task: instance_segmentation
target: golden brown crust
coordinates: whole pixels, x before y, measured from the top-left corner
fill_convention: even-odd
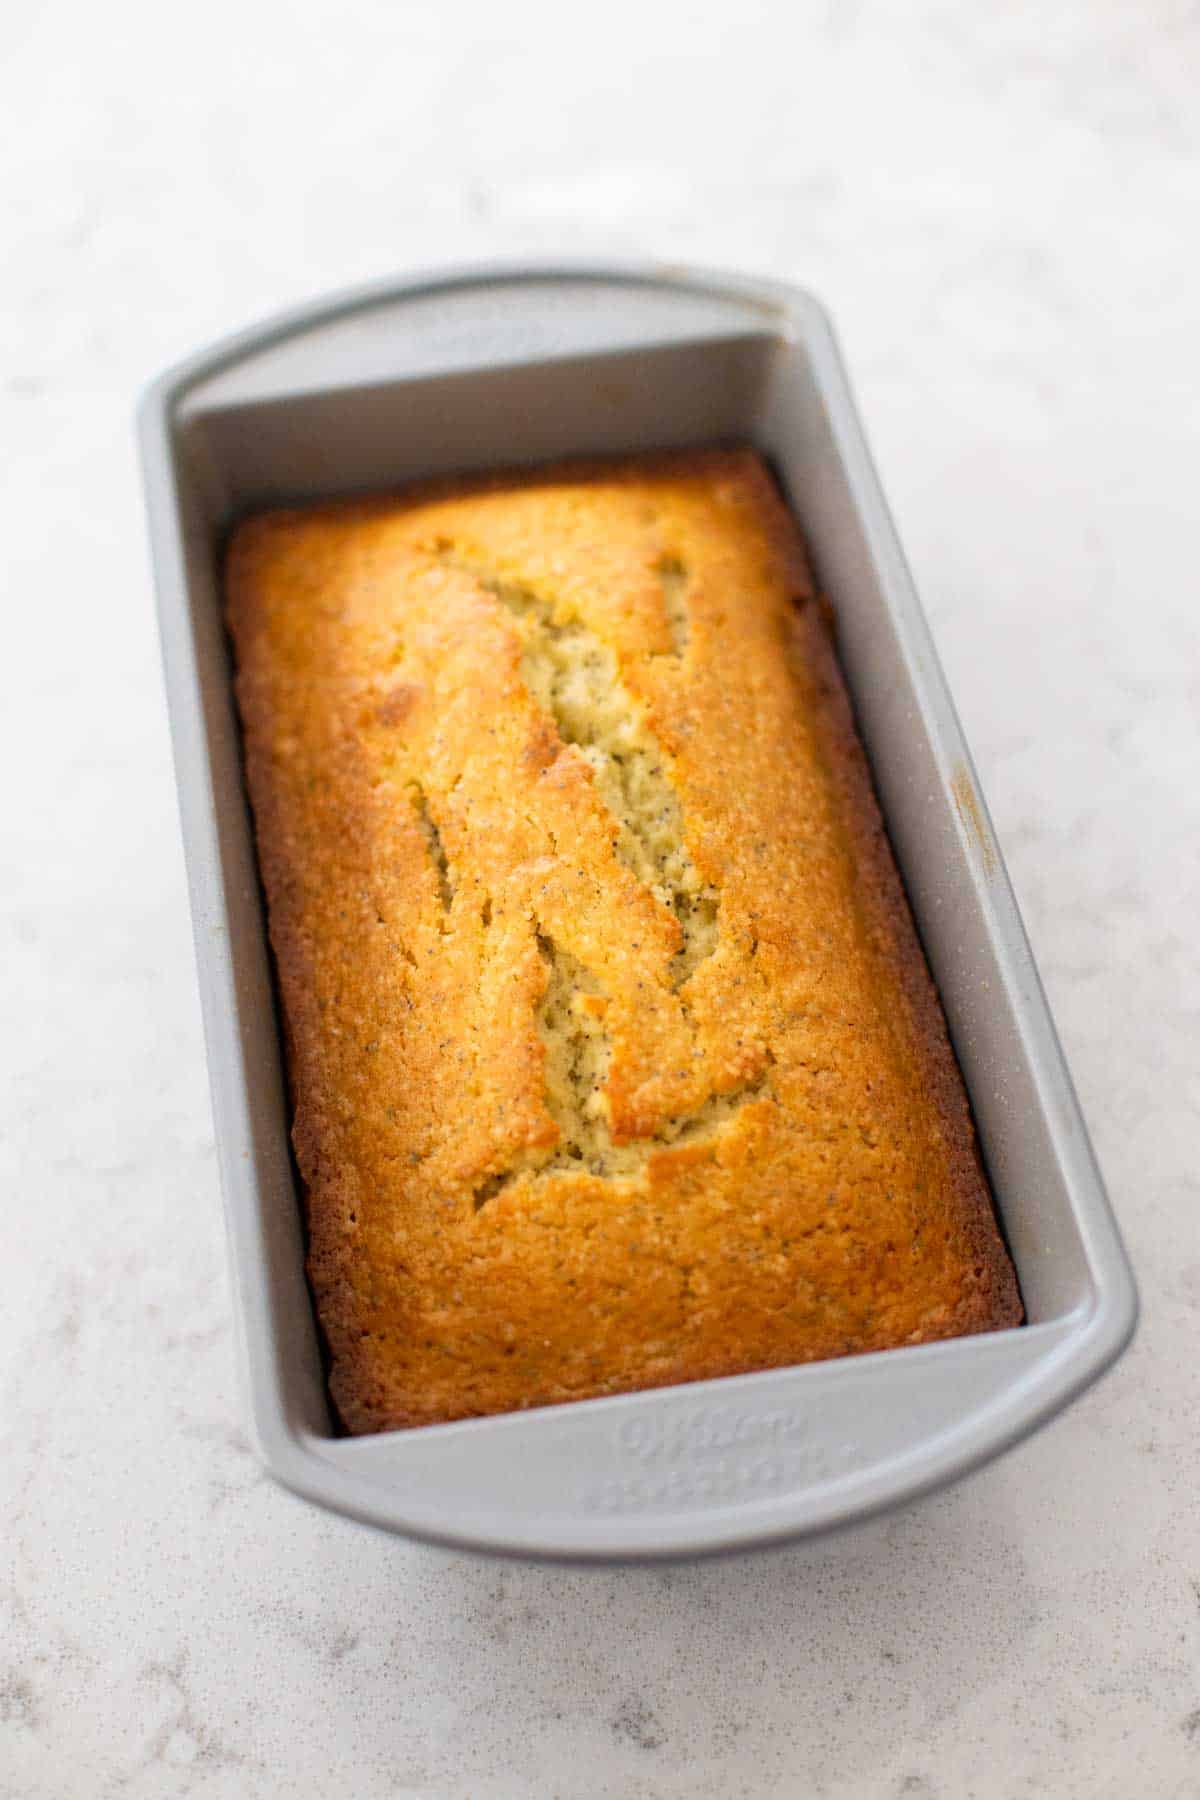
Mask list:
[[[1020,1302],[976,1154],[966,1098],[884,833],[831,644],[791,520],[760,462],[749,452],[707,452],[549,470],[256,517],[240,526],[229,549],[227,592],[250,786],[286,1021],[314,1292],[332,1358],[331,1390],[350,1431],[387,1429],[913,1343],[1020,1322]]]

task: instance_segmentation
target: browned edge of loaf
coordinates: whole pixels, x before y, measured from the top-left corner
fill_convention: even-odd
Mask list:
[[[966,1223],[976,1257],[987,1273],[985,1288],[995,1302],[962,1325],[963,1334],[1011,1327],[1023,1323],[1024,1309],[981,1157],[964,1080],[950,1042],[944,1014],[893,852],[835,648],[836,611],[825,604],[803,608],[797,615],[797,631],[807,631],[811,661],[822,668],[820,734],[835,751],[826,764],[831,784],[842,791],[842,826],[854,846],[860,891],[871,894],[889,932],[892,967],[907,1000],[925,1053],[924,1082],[941,1118],[958,1186],[967,1209]]]

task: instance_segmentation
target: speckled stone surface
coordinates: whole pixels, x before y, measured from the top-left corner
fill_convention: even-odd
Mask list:
[[[1200,254],[1193,216],[1200,187],[1200,13],[1184,0],[954,8],[943,1],[695,8],[391,7],[86,8],[49,2],[6,21],[0,123],[9,193],[0,310],[6,587],[3,880],[5,1023],[0,1049],[5,1295],[0,1311],[0,1795],[32,1800],[594,1796],[766,1796],[870,1800],[1200,1795],[1200,1189],[1195,1156],[1200,1105],[1200,641],[1195,548],[1200,432]],[[863,411],[965,723],[1143,1290],[1143,1330],[1118,1371],[1038,1439],[952,1492],[837,1541],[719,1565],[601,1574],[487,1563],[395,1542],[314,1511],[263,1481],[242,1435],[213,1147],[130,414],[138,386],[168,360],[276,306],[333,285],[442,260],[554,252],[658,254],[781,274],[822,292],[839,321]]]

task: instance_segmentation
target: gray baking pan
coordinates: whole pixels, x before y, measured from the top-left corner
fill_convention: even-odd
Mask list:
[[[964,740],[861,432],[829,322],[811,296],[782,286],[678,268],[500,268],[436,274],[346,294],[286,315],[189,360],[153,385],[141,411],[142,450],[234,1286],[253,1425],[266,1468],[295,1492],[363,1521],[444,1544],[520,1554],[596,1560],[695,1554],[779,1542],[846,1524],[935,1488],[977,1466],[1058,1412],[1118,1356],[1134,1330],[1137,1297]],[[752,442],[768,455],[787,490],[836,613],[840,652],[891,836],[945,1007],[1028,1315],[1020,1330],[505,1416],[350,1439],[332,1426],[309,1293],[277,1019],[219,600],[219,554],[228,522],[244,508],[495,465],[730,440]]]

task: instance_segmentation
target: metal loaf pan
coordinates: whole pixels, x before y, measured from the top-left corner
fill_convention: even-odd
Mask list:
[[[369,289],[307,307],[229,341],[169,372],[148,392],[141,415],[142,448],[235,1295],[255,1432],[266,1468],[295,1492],[364,1521],[445,1544],[521,1554],[598,1560],[692,1554],[778,1542],[842,1525],[945,1484],[1031,1432],[1095,1379],[1132,1336],[1136,1293],[961,732],[855,414],[836,344],[822,309],[803,291],[701,272],[624,268],[455,271]],[[836,614],[840,652],[892,839],[951,1027],[1029,1319],[1019,1330],[621,1397],[351,1440],[333,1431],[310,1300],[266,935],[220,609],[218,555],[231,517],[264,503],[389,486],[438,472],[726,440],[751,441],[768,454],[788,491]]]

